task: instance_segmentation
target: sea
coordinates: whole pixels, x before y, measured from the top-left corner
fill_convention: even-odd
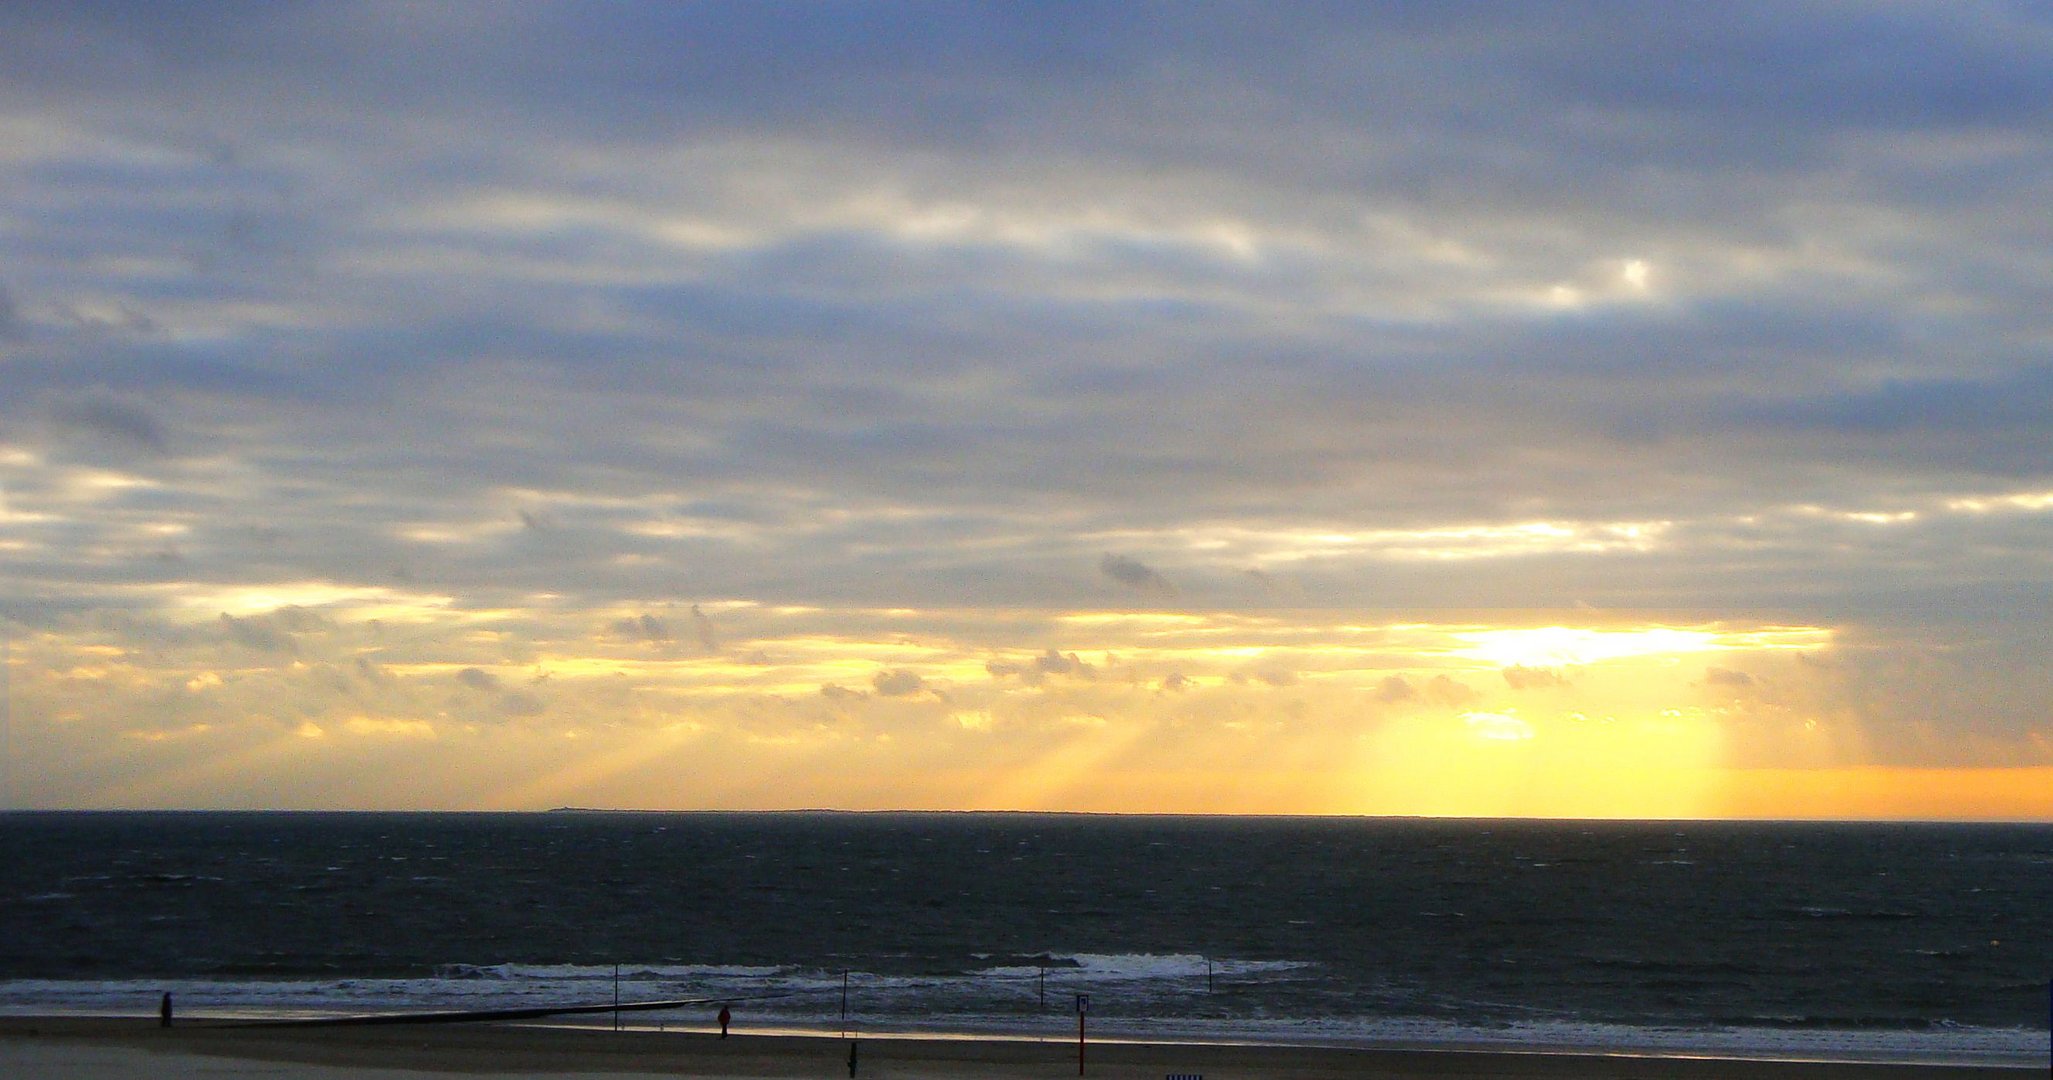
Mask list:
[[[2053,826],[2020,824],[1730,823],[889,813],[672,813],[565,811],[531,813],[13,812],[0,814],[0,1013],[150,1015],[169,991],[181,1016],[279,1018],[693,1001],[675,1010],[623,1014],[634,1027],[705,1031],[723,1002],[740,1030],[1052,1039],[1182,1040],[1294,1045],[1501,1048],[1799,1059],[1967,1063],[2046,1068],[2053,956]]]

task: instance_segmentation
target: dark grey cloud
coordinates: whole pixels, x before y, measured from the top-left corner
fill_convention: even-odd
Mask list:
[[[1734,403],[1721,410],[1728,422],[1768,433],[1811,437],[1821,442],[1843,445],[1869,459],[1884,458],[1909,468],[1960,468],[1991,476],[2032,474],[2041,470],[2053,443],[2053,366],[2034,362],[2016,369],[1966,376],[1937,374],[1907,379],[1896,378],[1823,389],[1811,393]]]
[[[291,632],[261,618],[239,618],[223,612],[219,617],[219,622],[228,641],[256,652],[294,654],[298,651],[297,643]]]
[[[542,698],[533,692],[522,690],[510,690],[500,696],[497,703],[499,711],[509,716],[524,717],[539,715],[546,711],[547,707]]]
[[[631,640],[658,643],[672,641],[672,635],[664,621],[648,613],[639,616],[620,619],[611,624],[611,632],[617,636]]]
[[[499,690],[501,683],[500,679],[492,673],[476,667],[466,667],[457,672],[456,677],[459,682],[470,689],[487,692]]]
[[[905,697],[918,694],[928,689],[925,679],[915,672],[900,669],[878,672],[872,680],[873,687],[878,694],[885,697]]]
[[[1721,667],[1713,666],[1706,669],[1704,677],[1705,684],[1710,686],[1736,689],[1752,687],[1757,683],[1755,677],[1747,672]]]
[[[1062,676],[1088,680],[1096,677],[1098,669],[1072,652],[1066,654],[1050,646],[1041,654],[1025,661],[989,660],[984,667],[995,678],[1016,677],[1031,685],[1038,685],[1050,676]]]
[[[1088,678],[1095,674],[1095,669],[1088,663],[1079,658],[1074,652],[1062,653],[1051,647],[1033,660],[1033,667],[1041,673],[1050,674],[1079,676]]]
[[[292,633],[309,633],[333,629],[333,621],[319,612],[299,605],[287,605],[270,613],[268,618],[282,629]]]
[[[1165,578],[1153,569],[1135,558],[1107,552],[1099,561],[1099,570],[1106,577],[1124,586],[1145,593],[1161,595],[1172,594],[1175,590]]]
[[[695,637],[703,650],[710,653],[720,651],[720,640],[712,620],[704,613],[699,605],[692,604],[690,611]]]
[[[58,405],[53,411],[54,418],[63,428],[120,449],[149,454],[164,454],[170,449],[163,426],[151,412],[137,405],[103,396],[94,396]]]

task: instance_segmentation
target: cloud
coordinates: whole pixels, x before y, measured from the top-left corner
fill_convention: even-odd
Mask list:
[[[503,679],[496,674],[477,667],[464,667],[456,673],[456,680],[467,689],[491,696],[492,711],[497,714],[509,717],[531,717],[547,712],[547,702],[534,691],[507,687]],[[547,674],[534,679],[538,683],[547,679]]]
[[[1376,699],[1385,703],[1394,704],[1412,701],[1420,698],[1420,691],[1410,680],[1400,675],[1390,675],[1382,679],[1377,685],[1375,693]]]
[[[262,619],[254,618],[238,618],[223,612],[218,619],[228,640],[247,649],[264,653],[295,653],[299,650],[292,634]]]
[[[25,325],[14,297],[4,284],[0,284],[0,341],[17,340],[25,334]]]
[[[1037,685],[1049,676],[1065,676],[1083,679],[1096,678],[1096,669],[1073,652],[1065,654],[1051,647],[1029,661],[991,660],[985,663],[985,670],[995,678],[1017,677],[1030,684]]]
[[[440,737],[433,724],[427,720],[359,716],[350,718],[344,725],[345,729],[352,734],[361,736],[388,737],[433,740]]]
[[[1481,700],[1482,695],[1463,682],[1443,674],[1436,675],[1425,683],[1423,692],[1426,699],[1435,705],[1460,708],[1470,706]]]
[[[690,609],[695,635],[702,649],[710,653],[720,651],[720,640],[711,619],[703,613],[699,605],[693,604]]]
[[[663,620],[646,612],[638,616],[621,618],[612,623],[610,629],[614,635],[631,640],[661,643],[672,640],[672,635]]]
[[[1158,595],[1172,595],[1175,590],[1165,578],[1142,562],[1126,556],[1108,553],[1100,559],[1099,568],[1103,575],[1120,584],[1140,592]]]
[[[928,689],[925,680],[916,673],[904,670],[879,671],[872,679],[872,686],[878,694],[885,697],[906,697],[916,695]]]
[[[154,455],[166,454],[169,448],[163,427],[151,413],[135,405],[110,398],[96,396],[62,405],[55,410],[54,417],[62,427],[119,448]]]
[[[1704,678],[1705,685],[1730,688],[1743,688],[1755,686],[1756,680],[1754,676],[1743,671],[1713,666],[1706,668]]]
[[[317,611],[298,605],[286,605],[271,612],[268,618],[282,628],[293,633],[308,633],[332,629],[334,625],[332,621]]]
[[[1530,723],[1518,717],[1506,714],[1487,712],[1469,712],[1461,715],[1461,719],[1471,732],[1479,738],[1494,742],[1518,742],[1533,739],[1535,732]]]
[[[255,652],[295,655],[300,653],[299,635],[318,633],[334,629],[332,621],[315,611],[296,605],[288,605],[266,613],[237,617],[224,612],[218,616],[218,624],[230,642]]]
[[[157,324],[147,315],[120,303],[110,308],[91,308],[69,303],[59,303],[54,312],[71,326],[83,331],[105,333],[144,334],[157,330]]]
[[[1516,690],[1562,687],[1568,684],[1567,678],[1557,669],[1514,665],[1501,669],[1501,674],[1507,685]]]
[[[1073,675],[1087,678],[1093,676],[1095,672],[1091,665],[1083,661],[1074,653],[1061,653],[1051,647],[1033,661],[1035,669],[1045,674],[1062,675]]]
[[[524,717],[538,715],[546,711],[546,705],[540,697],[532,692],[517,690],[510,690],[500,696],[497,706],[500,711],[510,716]]]

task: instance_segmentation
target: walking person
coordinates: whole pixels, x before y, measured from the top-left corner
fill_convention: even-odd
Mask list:
[[[724,1039],[728,1037],[731,1014],[729,1007],[723,1003],[717,1018],[720,1029],[720,1038]]]

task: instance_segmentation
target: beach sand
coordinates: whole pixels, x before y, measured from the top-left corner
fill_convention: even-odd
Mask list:
[[[162,1030],[152,1019],[0,1018],[0,1075],[17,1080],[123,1080],[146,1077],[170,1080],[344,1080],[425,1080],[455,1076],[561,1079],[633,1076],[722,1078],[847,1077],[848,1040],[830,1037],[738,1035],[725,1040],[709,1035],[478,1024],[347,1028],[236,1027],[196,1022]],[[1527,1078],[1551,1080],[2018,1080],[2023,1070],[1991,1067],[1782,1062],[1510,1052],[1107,1043],[1089,1046],[1084,1074],[1093,1080],[1162,1080],[1171,1074],[1201,1074],[1206,1080]],[[860,1045],[858,1080],[1057,1080],[1078,1075],[1075,1043],[1026,1041],[866,1038]]]

